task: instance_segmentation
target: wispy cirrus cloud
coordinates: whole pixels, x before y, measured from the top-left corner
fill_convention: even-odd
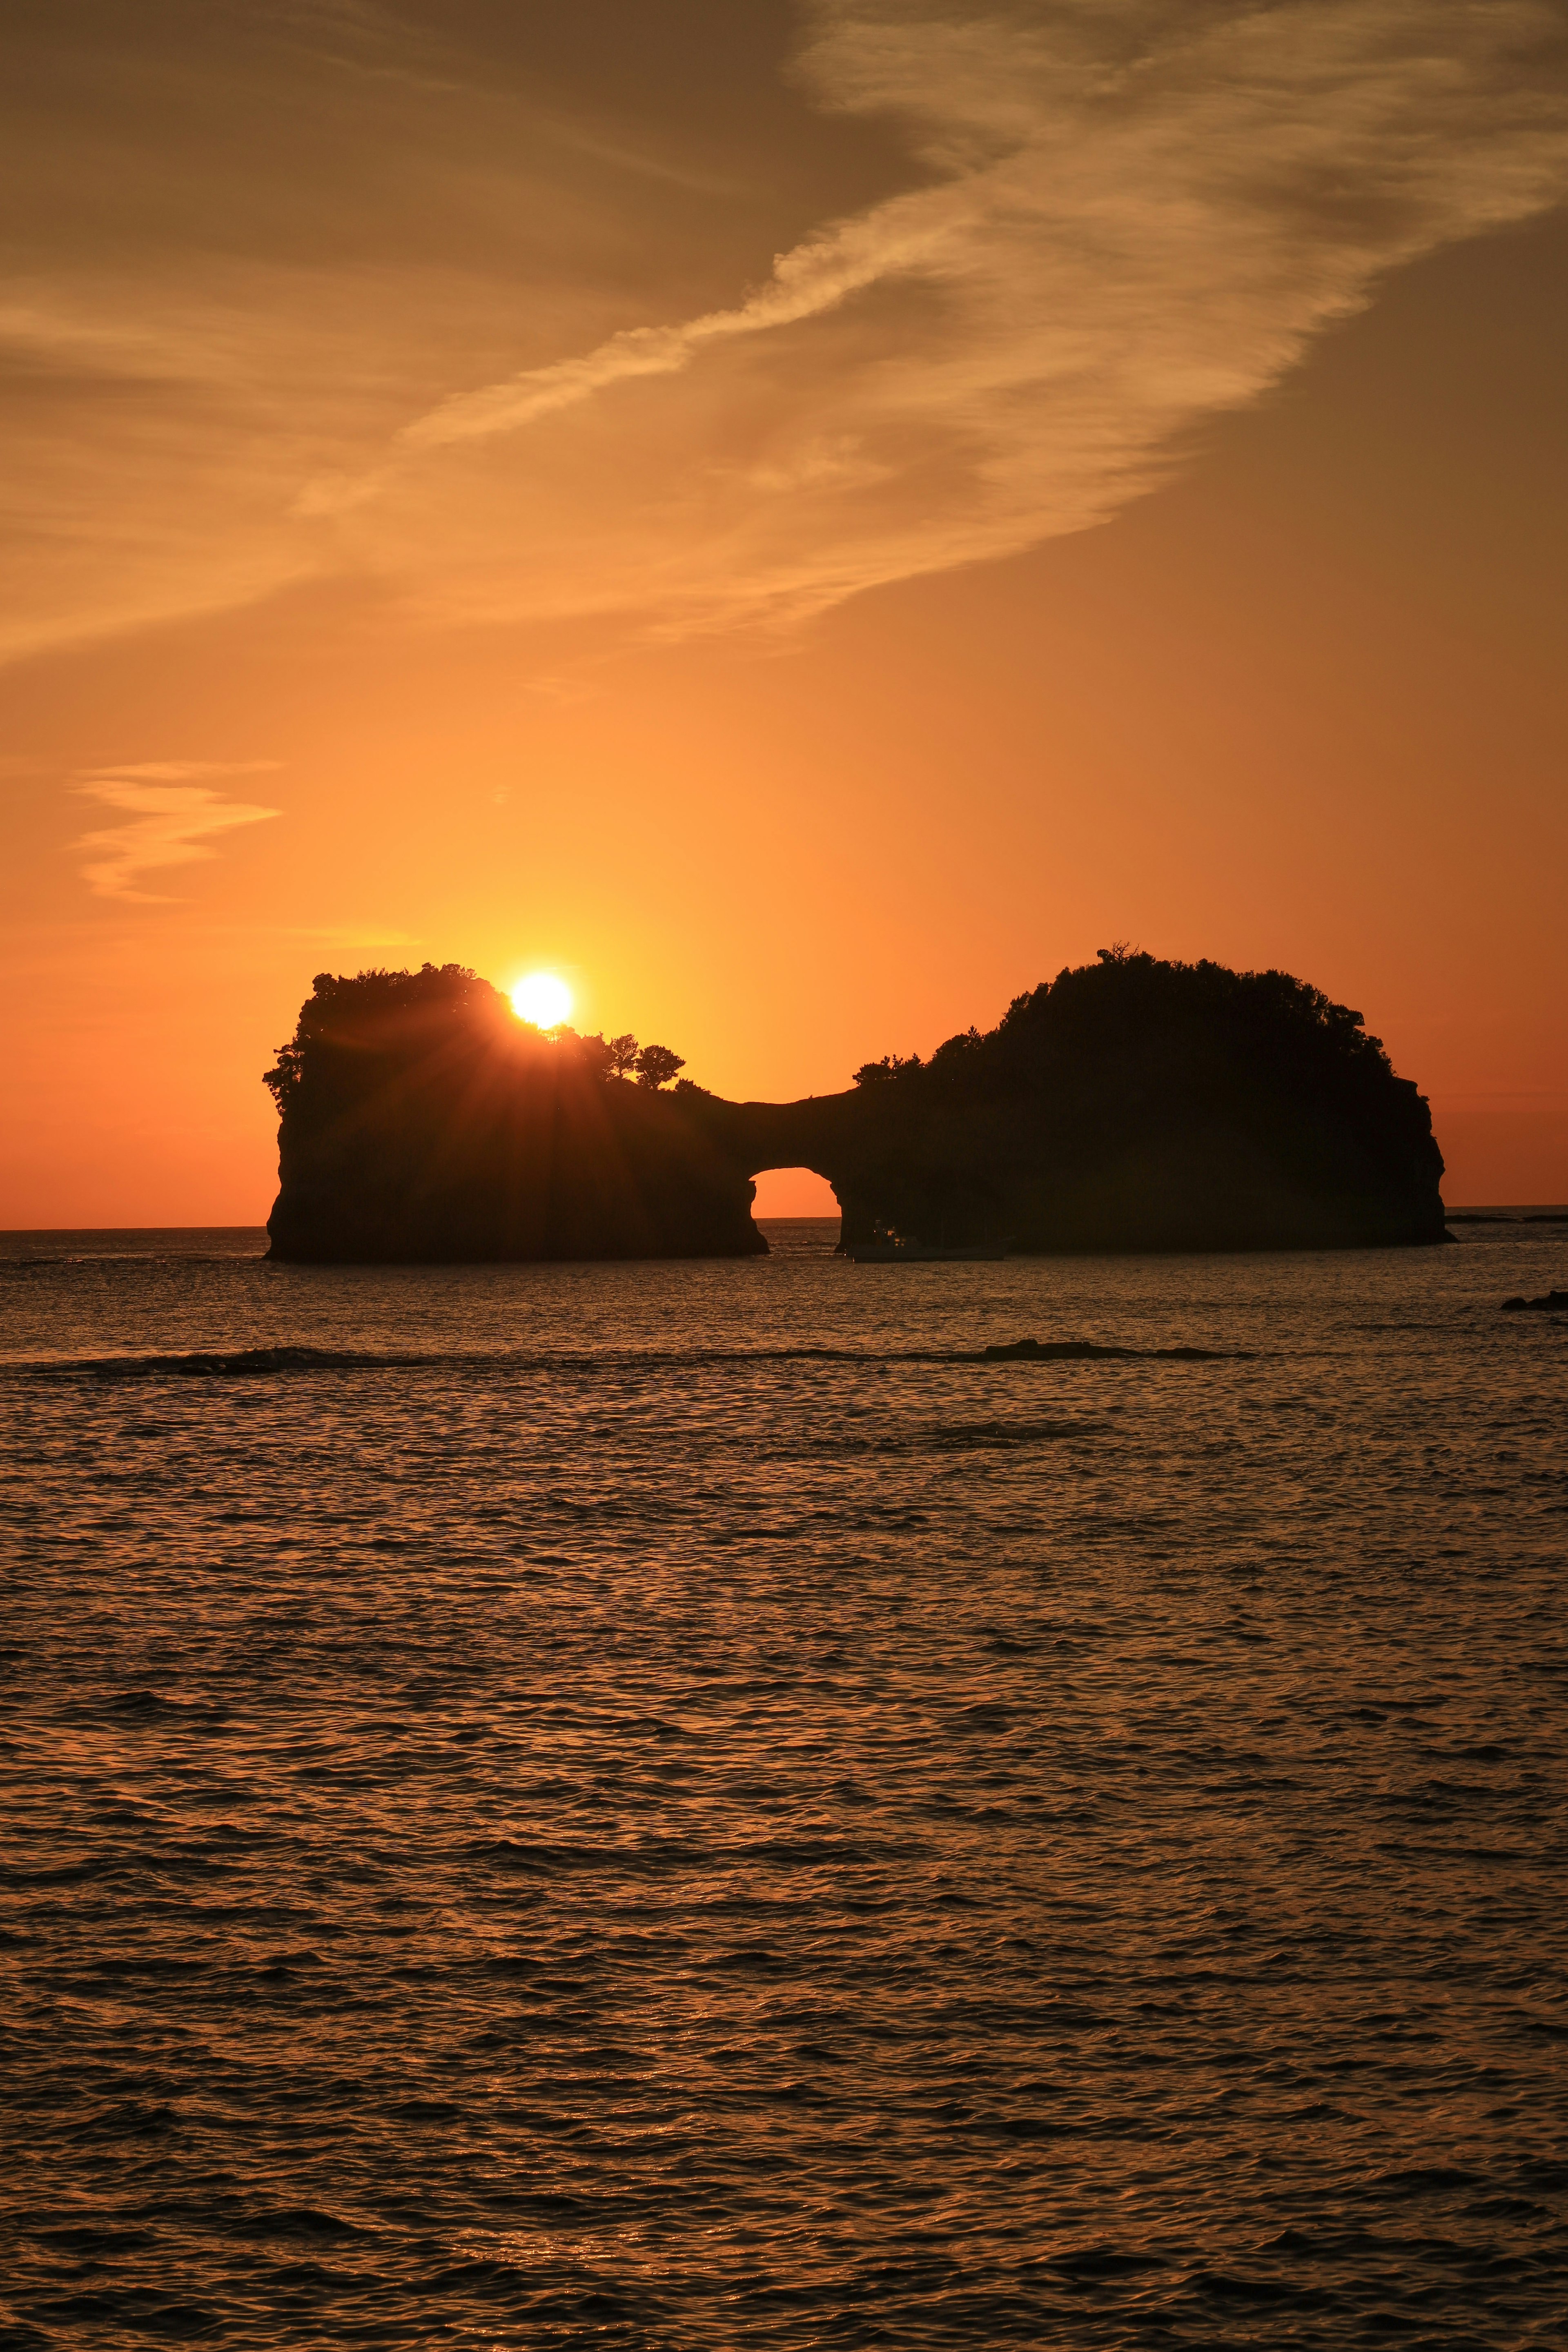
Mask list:
[[[585,357],[556,362],[473,393],[454,394],[403,429],[397,439],[406,448],[437,447],[512,431],[631,378],[678,374],[696,361],[706,345],[782,328],[818,316],[862,289],[927,264],[949,225],[937,220],[910,218],[899,236],[857,235],[853,226],[825,234],[777,257],[770,282],[741,305],[700,315],[679,325],[622,331]]]
[[[174,298],[154,285],[116,312],[102,278],[23,287],[0,321],[22,379],[53,384],[18,501],[17,585],[0,635],[17,647],[257,596],[330,572],[368,575],[416,610],[454,624],[611,613],[664,632],[800,618],[881,583],[1000,557],[1104,520],[1178,469],[1214,420],[1262,396],[1402,265],[1568,199],[1568,18],[1559,0],[830,0],[804,9],[795,82],[818,110],[900,143],[917,184],[823,219],[729,298],[617,323],[660,280],[651,262],[630,291],[604,259],[642,229],[657,179],[587,185],[581,139],[513,141],[527,173],[505,163],[506,102],[448,58],[437,12],[410,0],[395,21],[374,6],[304,10],[310,25],[353,30],[353,91],[398,91],[395,150],[426,170],[416,215],[399,180],[377,199],[394,230],[332,262],[250,250],[226,278],[204,248]],[[322,186],[336,191],[338,127],[354,128],[357,183],[381,170],[394,123],[335,81]],[[646,249],[674,281],[712,282],[704,217],[689,188]],[[320,45],[304,44],[300,106],[319,104]],[[514,266],[503,225],[544,223]],[[486,175],[468,170],[465,149],[483,130]],[[247,169],[276,171],[269,138]]]
[[[1003,555],[1099,522],[1169,475],[1205,421],[1256,399],[1300,361],[1317,334],[1368,304],[1386,272],[1447,244],[1527,217],[1568,195],[1568,23],[1542,0],[1286,0],[1262,6],[1185,0],[1061,0],[995,10],[824,0],[798,72],[823,108],[900,120],[932,181],[821,229],[777,259],[769,279],[732,307],[616,334],[591,351],[445,400],[402,430],[361,505],[343,499],[345,538],[368,561],[397,568],[399,546],[425,546],[429,603],[487,617],[624,607],[678,626],[815,611],[877,583]]]
[[[195,781],[199,778],[226,778],[275,771],[278,761],[240,762],[177,761],[136,763],[85,773],[73,786],[78,793],[128,814],[129,822],[83,835],[74,845],[91,854],[80,870],[94,896],[137,903],[170,903],[166,895],[142,889],[140,877],[151,872],[216,856],[213,839],[230,830],[278,816],[279,810],[225,799],[211,784]]]

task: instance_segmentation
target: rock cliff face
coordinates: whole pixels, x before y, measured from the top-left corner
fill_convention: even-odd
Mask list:
[[[604,1076],[586,1044],[524,1030],[495,990],[455,970],[321,981],[269,1081],[279,1098],[281,1189],[269,1230],[278,1257],[343,1260],[741,1255],[766,1248],[750,1216],[755,1173],[804,1164],[828,1178],[843,1208],[845,1240],[867,1239],[879,1223],[933,1243],[1008,1239],[1021,1251],[1266,1248],[1437,1242],[1445,1237],[1438,1152],[1426,1103],[1352,1013],[1292,978],[1113,953],[1017,999],[995,1031],[952,1038],[929,1059],[868,1065],[853,1090],[791,1104],[729,1103],[690,1087],[669,1093]]]
[[[601,1076],[573,1041],[553,1042],[516,1021],[504,997],[468,972],[426,968],[422,973],[321,977],[269,1082],[279,1103],[280,1191],[268,1224],[272,1256],[297,1261],[384,1263],[753,1255],[767,1247],[750,1217],[753,1185],[685,1113],[689,1097]]]

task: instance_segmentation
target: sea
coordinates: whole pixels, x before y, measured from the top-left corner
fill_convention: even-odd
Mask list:
[[[775,1223],[762,1261],[374,1268],[272,1265],[255,1230],[0,1235],[0,1534],[6,1561],[0,1806],[5,2101],[0,2345],[42,2347],[1546,2347],[1568,2342],[1568,1316],[1500,1310],[1568,1283],[1568,1212],[1458,1219],[1449,1248],[854,1266],[821,1221]]]

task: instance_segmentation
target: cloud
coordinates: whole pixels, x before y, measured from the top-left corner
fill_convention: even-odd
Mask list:
[[[172,903],[166,897],[137,887],[140,877],[150,871],[216,856],[208,839],[236,827],[272,818],[280,813],[274,809],[222,799],[216,792],[190,779],[258,773],[276,769],[277,761],[242,762],[145,761],[90,774],[74,786],[79,793],[130,814],[132,822],[81,835],[74,845],[93,854],[81,871],[94,896],[138,903]]]
[[[992,9],[944,0],[818,0],[792,71],[814,107],[903,150],[914,185],[817,223],[746,288],[647,320],[659,273],[610,263],[637,236],[668,280],[710,285],[722,224],[695,197],[582,183],[590,140],[522,141],[531,179],[500,163],[505,101],[452,77],[397,86],[396,151],[423,179],[384,198],[404,247],[360,261],[247,257],[223,283],[191,282],[110,318],[103,286],[24,289],[9,313],[15,350],[69,382],[80,430],[40,435],[22,501],[13,645],[249,598],[313,575],[363,575],[444,624],[616,614],[658,632],[796,621],[880,583],[1001,557],[1105,520],[1186,464],[1215,420],[1268,393],[1329,328],[1367,306],[1389,272],[1442,247],[1527,219],[1568,197],[1568,20],[1559,0],[1026,0]],[[379,11],[305,12],[353,30],[362,66],[399,65]],[[356,181],[372,177],[393,121],[349,119],[336,99],[330,127],[349,121]],[[526,268],[497,227],[508,216],[530,225]],[[418,79],[440,61],[427,42],[402,61]],[[465,169],[467,142],[488,142],[484,173]]]
[[[404,429],[398,439],[411,447],[434,446],[509,432],[627,379],[677,373],[690,364],[706,344],[787,326],[816,316],[871,285],[929,259],[942,226],[919,222],[905,229],[901,253],[896,237],[857,236],[851,227],[817,237],[776,258],[771,282],[739,307],[707,313],[678,326],[624,330],[589,355],[533,371],[478,393],[455,395]]]
[[[1272,6],[1071,0],[988,14],[843,0],[821,7],[797,70],[822,108],[900,121],[931,182],[818,230],[777,259],[768,280],[733,306],[615,334],[590,351],[444,400],[404,428],[362,502],[342,500],[343,541],[358,562],[414,579],[416,547],[428,568],[416,593],[437,611],[488,619],[621,608],[675,628],[809,614],[878,583],[1005,555],[1104,520],[1181,465],[1205,421],[1256,399],[1300,361],[1316,335],[1369,304],[1385,273],[1444,245],[1528,217],[1568,194],[1568,42],[1562,10],[1533,0],[1287,0]]]

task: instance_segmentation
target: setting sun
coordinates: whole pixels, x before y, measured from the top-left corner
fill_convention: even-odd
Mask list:
[[[512,1007],[520,1019],[544,1031],[558,1027],[566,1021],[573,1008],[572,991],[557,975],[543,971],[531,973],[518,982],[511,992]]]

